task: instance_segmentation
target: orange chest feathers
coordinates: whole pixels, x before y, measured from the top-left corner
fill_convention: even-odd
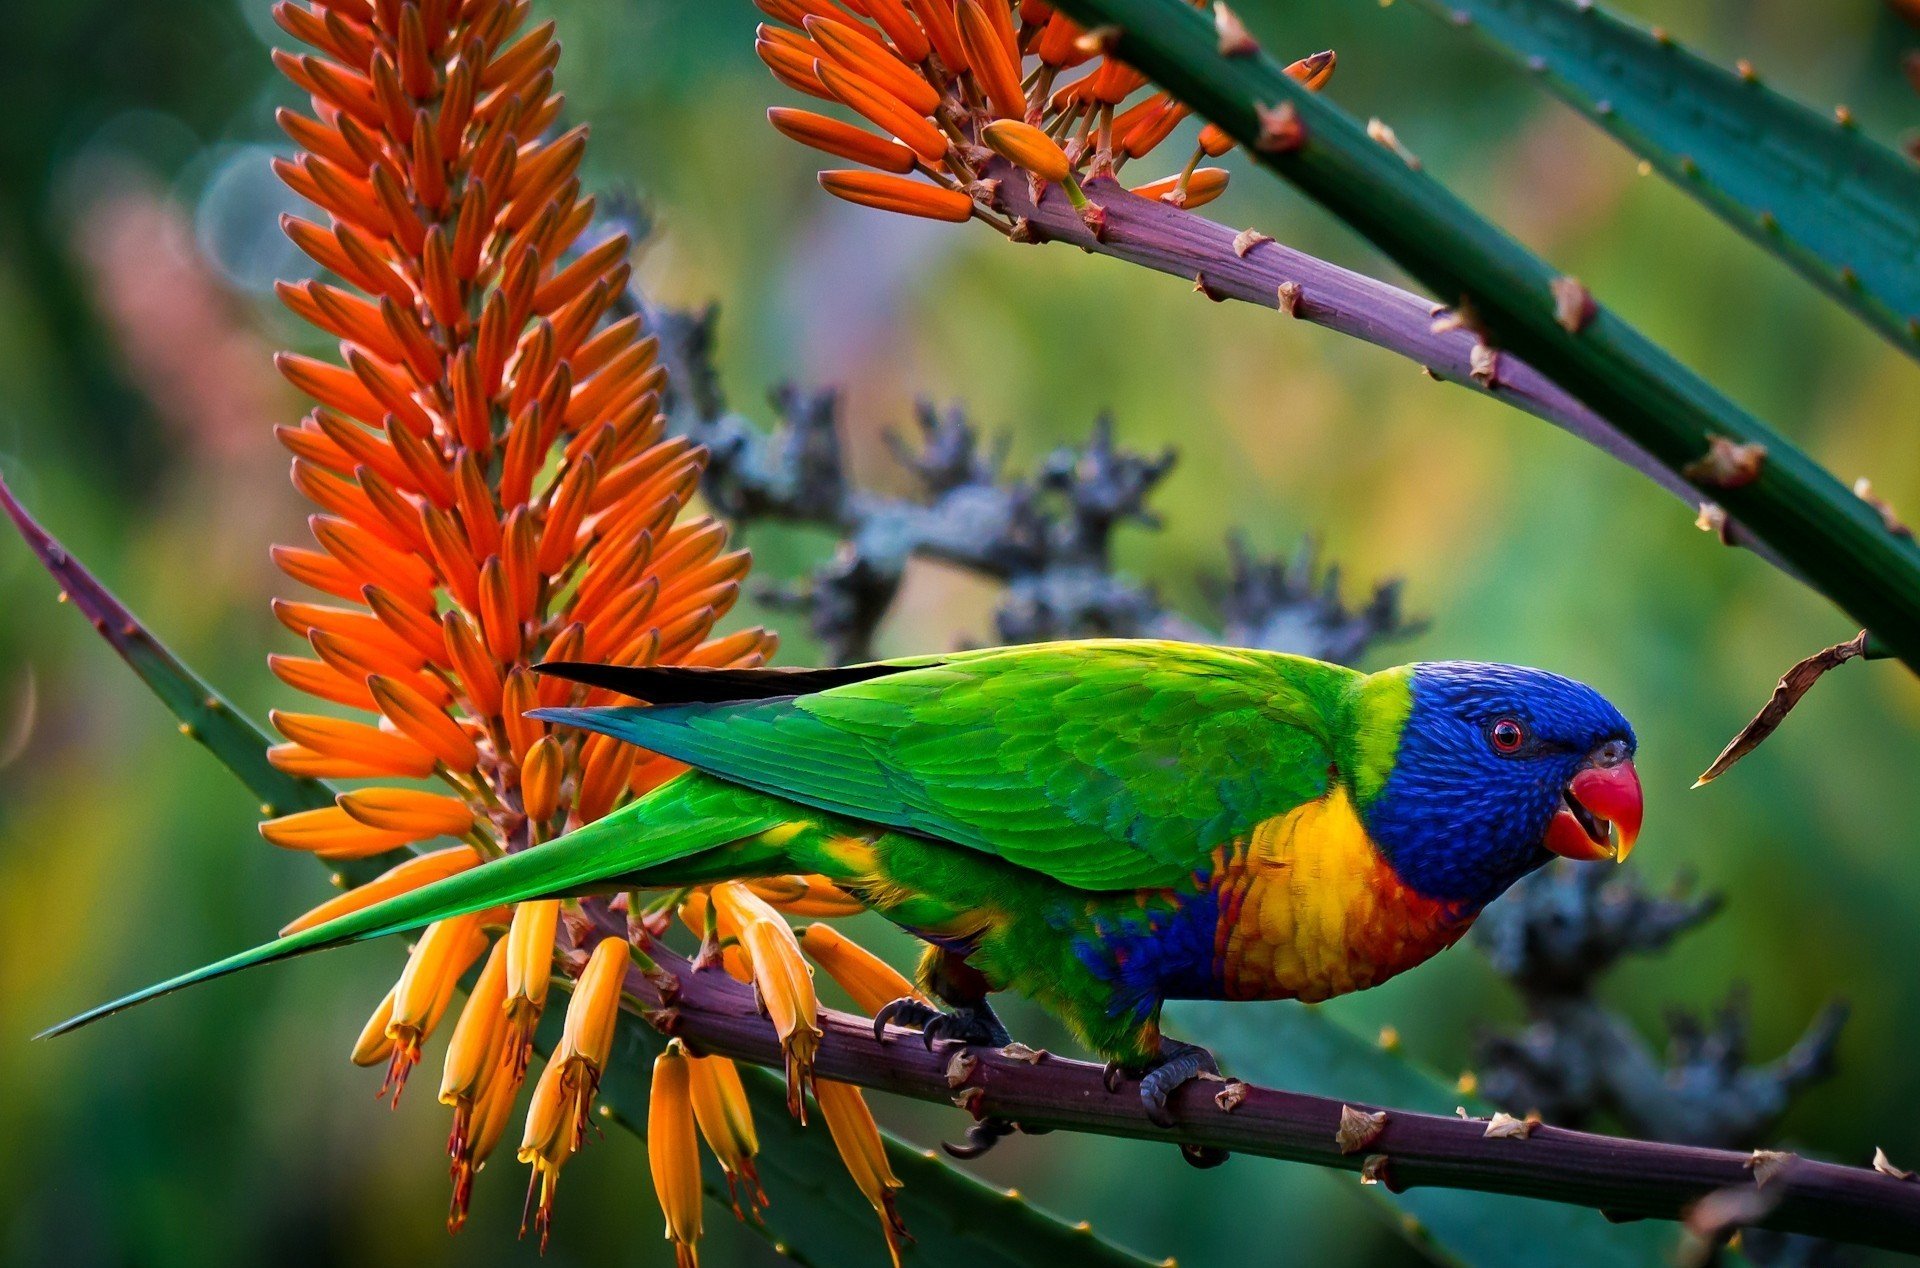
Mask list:
[[[1218,902],[1214,967],[1221,995],[1231,999],[1295,998],[1313,1002],[1373,986],[1424,961],[1459,940],[1478,913],[1458,903],[1432,900],[1407,889],[1375,849],[1343,788],[1258,826],[1245,841],[1217,853],[1218,866],[1209,880]]]

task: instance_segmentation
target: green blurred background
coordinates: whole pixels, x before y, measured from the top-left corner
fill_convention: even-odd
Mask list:
[[[1920,689],[1895,665],[1851,666],[1822,686],[1773,742],[1709,791],[1685,789],[1790,661],[1853,632],[1839,615],[1756,560],[1713,544],[1664,493],[1538,421],[1423,377],[1396,358],[1245,306],[1207,304],[1176,281],[1064,249],[1013,248],[982,228],[921,224],[845,206],[816,191],[811,156],[770,132],[764,107],[791,101],[754,60],[747,1],[541,0],[560,24],[569,118],[594,124],[588,183],[640,190],[660,220],[639,275],[665,301],[722,304],[721,365],[735,402],[752,408],[779,378],[844,386],[857,473],[880,487],[908,487],[876,438],[921,396],[965,403],[1028,464],[1110,406],[1129,445],[1178,445],[1182,460],[1157,500],[1168,526],[1125,536],[1122,563],[1195,612],[1229,529],[1274,552],[1315,531],[1354,583],[1399,574],[1431,630],[1375,659],[1452,656],[1536,662],[1595,682],[1640,728],[1651,826],[1632,864],[1660,882],[1686,873],[1730,899],[1726,913],[1658,961],[1630,964],[1608,979],[1609,1000],[1654,1034],[1668,1006],[1703,1008],[1750,984],[1756,1057],[1772,1058],[1830,996],[1854,1001],[1836,1079],[1803,1097],[1780,1135],[1796,1147],[1863,1163],[1877,1144],[1908,1166],[1920,1159],[1920,921]],[[58,1043],[29,1043],[34,1029],[111,993],[253,941],[324,894],[318,870],[259,841],[249,800],[113,659],[10,534],[0,535],[0,1261],[11,1263],[533,1263],[534,1247],[514,1241],[523,1172],[503,1157],[482,1178],[469,1231],[444,1235],[443,1115],[427,1078],[390,1114],[344,1052],[394,974],[393,948],[362,948],[217,985]],[[253,711],[288,701],[263,656],[290,643],[266,603],[290,588],[268,565],[267,543],[298,539],[304,514],[269,429],[302,409],[269,368],[271,349],[308,339],[271,301],[270,280],[305,268],[277,231],[271,108],[291,98],[269,68],[267,0],[123,4],[13,5],[0,100],[0,467],[29,505],[180,652]],[[1561,108],[1423,12],[1368,0],[1247,3],[1239,8],[1270,49],[1341,53],[1330,96],[1355,115],[1384,117],[1436,175],[1846,477],[1920,513],[1920,371]],[[1192,1173],[1168,1149],[1057,1135],[1007,1144],[981,1170],[1139,1250],[1203,1266],[1283,1257],[1338,1266],[1409,1257],[1345,1177],[1251,1159]],[[1742,55],[1805,101],[1849,104],[1868,129],[1891,139],[1920,118],[1896,62],[1915,35],[1872,0],[1638,0],[1622,6],[1723,62]],[[1367,1031],[1394,1024],[1410,1054],[1450,1074],[1466,1066],[1477,1033],[1514,1022],[1515,1001],[1477,953],[1467,949],[1329,1012]],[[641,1147],[615,1135],[567,1168],[550,1263],[663,1258]],[[1231,159],[1236,183],[1209,212],[1377,274],[1391,266],[1277,183]],[[886,630],[885,650],[930,649],[987,634],[991,590],[928,568]],[[762,580],[794,577],[822,555],[825,539],[765,528],[752,535]],[[881,1117],[926,1141],[960,1131],[955,1113],[882,1102]],[[709,1263],[770,1262],[770,1253],[710,1215]]]

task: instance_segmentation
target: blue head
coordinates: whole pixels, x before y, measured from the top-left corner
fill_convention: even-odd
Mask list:
[[[1361,812],[1366,828],[1403,883],[1429,897],[1482,906],[1556,853],[1579,859],[1625,858],[1640,827],[1641,793],[1632,762],[1636,741],[1629,723],[1608,701],[1586,685],[1545,671],[1498,664],[1435,662],[1413,665],[1407,673],[1407,709],[1390,772]]]

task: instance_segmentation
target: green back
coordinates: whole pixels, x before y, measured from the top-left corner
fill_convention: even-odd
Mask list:
[[[917,659],[899,673],[810,695],[731,703],[555,711],[545,716],[612,734],[727,780],[816,808],[981,849],[1080,889],[1109,890],[1175,885],[1187,879],[1214,848],[1326,791],[1329,763],[1347,750],[1355,672],[1301,657],[1162,642],[1109,640],[1059,643]]]

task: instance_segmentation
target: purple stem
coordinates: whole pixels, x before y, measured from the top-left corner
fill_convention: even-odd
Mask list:
[[[823,1010],[817,1076],[935,1103],[965,1102],[975,1116],[1012,1120],[1029,1129],[1056,1129],[1194,1145],[1368,1173],[1394,1190],[1420,1185],[1494,1192],[1593,1207],[1614,1219],[1682,1219],[1702,1197],[1725,1190],[1753,1190],[1759,1183],[1751,1154],[1627,1139],[1538,1125],[1523,1137],[1487,1137],[1487,1121],[1390,1109],[1380,1135],[1350,1154],[1337,1144],[1343,1101],[1244,1085],[1244,1094],[1229,1109],[1215,1097],[1228,1085],[1200,1080],[1182,1087],[1170,1101],[1179,1125],[1166,1130],[1151,1123],[1130,1078],[1109,1093],[1101,1066],[1047,1054],[1035,1063],[985,1047],[968,1050],[976,1060],[960,1083],[950,1082],[952,1048],[944,1042],[929,1052],[915,1033],[891,1029],[885,1042],[876,1040],[870,1020]],[[1752,1224],[1902,1251],[1920,1251],[1920,1183],[1861,1168],[1793,1157],[1765,1176]],[[670,1001],[637,968],[629,973],[626,990],[649,1009],[648,1020],[696,1049],[779,1069],[784,1061],[772,1025],[758,1012],[751,990],[717,968],[697,972],[687,960],[657,945],[647,948],[657,966],[679,982]],[[626,918],[596,900],[582,905],[605,935],[626,936]],[[1353,1108],[1370,1114],[1380,1107],[1353,1103]]]
[[[1491,374],[1475,375],[1473,358],[1481,337],[1465,327],[1434,329],[1440,309],[1430,300],[1262,237],[1242,254],[1235,249],[1237,231],[1162,201],[1139,197],[1106,176],[1087,180],[1083,191],[1105,216],[1103,230],[1098,236],[1072,207],[1061,185],[1044,185],[1036,202],[1032,180],[1003,160],[994,159],[985,170],[999,183],[995,205],[1022,221],[1036,241],[1058,241],[1189,280],[1214,300],[1235,299],[1279,311],[1283,283],[1298,288],[1292,315],[1399,354],[1423,366],[1440,379],[1468,386],[1552,423],[1639,472],[1695,509],[1701,504],[1698,492],[1611,424],[1512,353],[1496,353]],[[1744,527],[1728,519],[1727,540],[1752,551],[1790,575],[1798,575]]]

